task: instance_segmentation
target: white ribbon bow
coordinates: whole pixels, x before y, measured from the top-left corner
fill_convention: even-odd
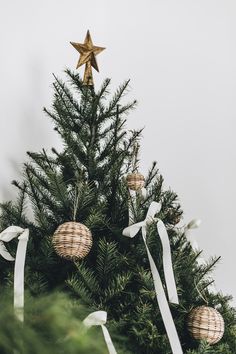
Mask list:
[[[184,229],[184,232],[187,239],[190,243],[192,247],[195,252],[200,252],[200,250],[199,246],[195,237],[191,231],[193,229],[198,229],[202,222],[200,219],[194,219],[190,221]],[[209,292],[216,294],[217,292],[217,290],[214,282],[213,282],[207,287]],[[200,266],[203,265],[203,266],[206,265],[206,262],[204,258],[200,255],[199,257],[198,255],[197,261]],[[208,279],[211,280],[211,278]]]
[[[194,219],[190,221],[184,229],[184,232],[187,239],[191,244],[192,248],[196,251],[200,250],[199,249],[199,247],[195,237],[194,236],[191,232],[192,229],[196,229],[200,226],[202,221],[199,219]]]
[[[171,251],[170,244],[167,231],[165,225],[160,219],[155,219],[155,215],[160,212],[161,208],[161,204],[156,202],[152,202],[148,210],[145,220],[141,222],[132,225],[128,227],[123,230],[123,235],[132,238],[138,233],[141,228],[143,237],[146,246],[147,248],[146,239],[146,228],[147,224],[153,221],[157,221],[157,228],[159,236],[161,240],[163,251],[163,262],[164,274],[168,293],[169,301],[172,303],[179,304],[177,291],[175,281],[172,264]]]
[[[101,326],[106,344],[109,352],[109,354],[117,354],[117,353],[113,344],[109,333],[108,330],[105,325],[107,321],[107,312],[103,311],[97,311],[90,314],[85,318],[83,322],[86,327],[97,326]]]
[[[169,306],[161,280],[160,276],[146,242],[146,230],[148,223],[153,221],[157,221],[157,229],[162,243],[163,251],[163,264],[164,272],[168,294],[169,300],[173,303],[179,304],[178,298],[174,276],[173,271],[170,246],[168,235],[164,223],[159,219],[155,219],[155,215],[159,212],[161,208],[161,204],[156,202],[152,202],[148,210],[145,220],[141,222],[129,226],[123,230],[123,235],[132,238],[142,229],[142,235],[148,256],[149,261],[154,283],[155,290],[158,303],[162,317],[170,343],[172,350],[173,354],[181,354],[183,353],[179,339]]]
[[[0,255],[5,259],[9,261],[15,261],[14,276],[14,305],[15,313],[18,319],[23,322],[24,318],[24,311],[23,313],[24,305],[24,271],[26,252],[29,235],[29,229],[23,229],[17,226],[10,226],[1,233],[0,234]],[[16,259],[13,258],[7,250],[3,242],[8,242],[17,237],[19,241],[18,243],[16,255]]]

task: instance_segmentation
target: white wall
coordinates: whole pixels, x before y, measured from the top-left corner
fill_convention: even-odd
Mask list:
[[[127,78],[131,78],[132,95],[138,98],[139,106],[128,122],[130,128],[146,126],[143,141],[142,165],[144,171],[156,159],[167,184],[177,192],[185,212],[185,221],[198,217],[204,220],[201,229],[195,232],[207,255],[222,255],[222,261],[216,272],[217,286],[225,292],[236,295],[234,277],[236,237],[235,230],[236,169],[235,165],[236,65],[236,2],[232,0],[122,0],[118,1],[104,0],[97,1],[53,0],[34,1],[30,0],[9,0],[1,3],[0,20],[0,43],[1,47],[0,70],[0,158],[1,164],[0,201],[14,197],[15,193],[9,182],[14,178],[20,178],[21,165],[26,158],[25,150],[37,151],[43,147],[60,146],[60,142],[52,129],[51,123],[43,116],[42,106],[50,106],[52,91],[52,71],[61,77],[65,67],[75,68],[78,57],[77,53],[68,41],[83,41],[87,28],[91,31],[95,44],[108,47],[98,58],[101,73],[94,76],[98,85],[104,77],[111,77],[115,86]]]

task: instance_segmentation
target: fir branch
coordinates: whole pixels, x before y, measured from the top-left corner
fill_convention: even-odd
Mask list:
[[[99,102],[103,99],[105,99],[106,95],[109,93],[108,88],[110,85],[111,80],[109,79],[105,79],[102,84],[100,89],[96,94],[98,102]]]
[[[96,267],[98,280],[104,288],[105,284],[109,283],[110,278],[114,278],[114,271],[118,268],[119,264],[118,249],[117,244],[114,242],[108,242],[104,239],[100,239],[98,243],[98,254],[96,263],[97,263]]]
[[[78,117],[82,118],[84,122],[86,119],[86,118],[83,114],[82,110],[80,106],[75,100],[69,89],[67,88],[65,84],[64,84],[54,75],[53,75],[57,83],[66,96],[68,100],[78,114]],[[72,74],[70,70],[65,70],[66,74],[72,79]],[[77,75],[78,76],[73,76],[74,79],[72,80],[73,84],[74,82],[78,83],[78,80],[79,76]],[[76,86],[78,87],[77,84]]]
[[[125,83],[118,88],[110,102],[107,111],[105,112],[106,116],[108,114],[115,109],[120,100],[126,92],[129,84],[130,80],[127,80]]]
[[[214,268],[221,258],[222,257],[217,257],[213,259],[211,260],[213,261],[207,262],[209,263],[205,266],[200,267],[198,271],[197,282],[197,286],[203,278],[208,274],[213,271]]]

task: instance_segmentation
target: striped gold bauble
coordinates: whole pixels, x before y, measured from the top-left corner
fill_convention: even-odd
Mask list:
[[[206,340],[210,344],[215,344],[220,341],[223,336],[224,332],[224,320],[221,314],[215,309],[211,307],[205,306],[200,306],[195,308],[189,313],[187,323],[188,329],[194,339],[199,340]]]
[[[128,188],[135,191],[141,190],[144,186],[145,183],[145,179],[143,175],[137,172],[136,173],[132,173],[127,175],[126,179]]]
[[[89,229],[84,225],[80,223],[76,222],[66,222],[59,226],[55,232],[53,236],[52,241],[54,248],[57,254],[63,258],[76,261],[77,260],[82,259],[87,256],[92,246],[92,235]]]

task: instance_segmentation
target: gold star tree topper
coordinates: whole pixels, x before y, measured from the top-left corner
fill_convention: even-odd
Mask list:
[[[85,69],[83,83],[85,85],[92,86],[94,85],[92,71],[92,67],[99,72],[96,56],[97,55],[102,52],[105,48],[103,47],[94,46],[91,38],[89,30],[88,30],[83,44],[81,43],[70,42],[73,46],[80,54],[80,56],[76,69],[85,64]]]

